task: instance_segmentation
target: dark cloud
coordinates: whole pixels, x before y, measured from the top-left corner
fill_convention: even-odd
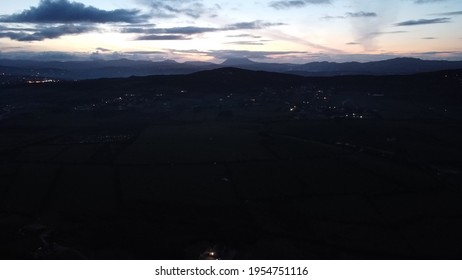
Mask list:
[[[100,48],[95,49],[99,52],[108,52],[112,51],[109,49],[100,47]]]
[[[432,51],[430,52],[426,52],[416,53],[414,54],[427,55],[433,56],[436,55],[442,55],[446,54],[453,55],[462,55],[462,52],[456,51],[450,51],[442,52],[436,51]]]
[[[144,41],[142,40],[150,41],[148,40],[157,41],[169,40],[167,41],[174,40],[189,40],[192,38],[182,35],[143,35],[145,36],[140,36],[135,39],[137,40]]]
[[[189,35],[200,34],[210,32],[214,32],[222,30],[223,29],[204,27],[187,26],[185,27],[162,28],[125,28],[120,31],[123,33],[129,33],[152,34],[174,34]]]
[[[0,25],[0,32],[14,32],[18,31],[25,32],[35,32],[39,30],[37,28],[21,27],[16,27],[6,26]]]
[[[61,37],[65,35],[73,35],[85,33],[89,32],[94,30],[94,27],[90,26],[82,25],[76,25],[71,24],[67,25],[53,26],[47,27],[43,27],[39,29],[32,33],[22,31],[18,32],[0,32],[0,38],[8,38],[12,40],[21,41],[42,41],[46,39],[53,39]]]
[[[159,29],[161,34],[162,33],[179,34],[191,35],[195,34],[199,34],[218,31],[218,29],[216,28],[202,27],[188,26],[186,27],[176,27],[164,29]]]
[[[250,34],[239,34],[237,35],[229,35],[226,37],[231,38],[248,38],[257,39],[261,38],[261,36]]]
[[[175,34],[190,35],[206,33],[212,32],[227,31],[240,30],[259,29],[263,29],[268,27],[285,25],[282,23],[275,23],[260,21],[255,21],[251,22],[242,22],[233,24],[218,28],[210,27],[187,26],[185,27],[159,28],[150,28],[134,27],[124,28],[120,31],[123,33],[130,33],[153,34]]]
[[[306,5],[305,1],[299,0],[293,0],[291,1],[275,1],[270,3],[270,6],[276,9],[280,9],[297,8],[303,7]]]
[[[307,54],[306,52],[286,51],[247,51],[225,50],[219,50],[217,51],[212,51],[208,54],[218,59],[241,58],[245,57],[251,59],[270,59],[274,56],[290,56],[303,54]]]
[[[376,17],[378,16],[377,13],[373,12],[367,12],[362,11],[358,12],[351,12],[345,14],[347,15],[345,16],[354,18],[367,17]]]
[[[269,27],[286,25],[283,23],[274,23],[257,20],[258,21],[246,22],[242,22],[229,25],[228,25],[223,29],[228,30],[232,30],[259,29],[263,29]]]
[[[377,36],[391,34],[397,34],[408,33],[408,31],[405,31],[400,30],[396,31],[390,31],[376,32],[372,32],[366,35],[369,36],[375,37]]]
[[[256,51],[234,50],[217,50],[209,51],[187,50],[182,51],[178,50],[169,50],[173,53],[183,55],[193,55],[210,56],[220,60],[224,59],[233,58],[238,58],[261,59],[270,59],[274,56],[286,56],[305,55],[310,54],[306,52],[288,51]]]
[[[265,45],[265,43],[260,41],[238,41],[234,42],[229,42],[225,44],[234,45],[243,45],[252,46]]]
[[[133,24],[129,24],[124,23],[120,24],[113,24],[112,26],[120,28],[153,28],[157,26],[156,24],[149,23]]]
[[[81,54],[81,56],[86,58],[86,60],[90,59],[95,60],[117,60],[121,59],[142,60],[147,60],[158,59],[162,60],[166,58],[166,53],[159,51],[137,51],[121,52],[115,51],[113,52],[95,52],[89,55],[87,54]]]
[[[262,29],[274,26],[279,26],[284,24],[282,23],[274,23],[262,21],[254,21],[252,22],[242,22],[233,24],[218,28],[210,27],[205,27],[189,26],[183,27],[161,28],[141,28],[137,27],[133,28],[124,28],[120,31],[123,33],[127,33],[146,34],[138,37],[137,40],[150,40],[149,38],[153,38],[152,40],[162,40],[158,38],[176,38],[170,40],[180,40],[191,39],[187,36],[213,32],[218,32],[240,30],[253,30]]]
[[[432,15],[443,16],[455,16],[462,15],[462,11],[457,11],[453,12],[439,13],[434,14]]]
[[[18,14],[3,16],[0,18],[0,22],[39,23],[81,23],[85,22],[100,23],[118,22],[135,23],[146,21],[148,19],[146,15],[142,15],[139,10],[133,10],[119,9],[111,11],[100,10],[92,6],[85,6],[84,4],[76,2],[71,2],[67,0],[41,0],[37,7],[33,7]]]
[[[151,8],[152,15],[156,17],[170,18],[179,16],[180,15],[185,15],[194,18],[198,18],[207,13],[213,11],[213,9],[209,9],[203,4],[201,0],[171,0],[167,1],[163,0],[138,0],[138,2],[147,6]],[[215,6],[214,9],[219,9],[219,6]]]
[[[117,60],[121,59],[144,60],[165,60],[168,56],[168,52],[162,51],[140,51],[118,52],[117,51],[111,52],[95,52],[91,53],[87,52],[43,52],[21,51],[9,51],[7,52],[0,52],[0,59],[9,59],[43,61],[77,61],[100,60]]]
[[[160,29],[155,28],[151,28],[133,27],[125,27],[120,30],[121,33],[138,33],[142,34],[155,33],[155,32]]]
[[[123,52],[126,54],[133,55],[164,55],[165,53],[166,52],[156,51],[131,51],[127,52]]]
[[[270,2],[269,6],[275,9],[279,10],[293,8],[301,8],[311,4],[331,4],[331,0],[282,0],[280,1],[274,1]]]
[[[343,16],[330,16],[328,15],[321,18],[327,20],[340,19],[344,19],[347,17]]]
[[[412,20],[401,22],[394,25],[396,26],[408,26],[423,25],[434,24],[447,23],[451,22],[451,18],[436,18],[432,19],[426,19]]]
[[[324,19],[329,20],[334,19],[338,19],[357,18],[365,18],[378,17],[378,14],[374,12],[368,12],[360,11],[358,12],[349,12],[344,14],[346,15],[342,16],[325,16],[321,18]]]
[[[360,43],[354,42],[350,42],[346,43],[346,45],[360,45]]]
[[[420,39],[427,40],[435,40],[438,38],[434,37],[424,37]]]

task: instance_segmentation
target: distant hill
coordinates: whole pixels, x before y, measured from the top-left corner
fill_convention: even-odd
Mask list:
[[[52,77],[62,79],[74,80],[139,76],[188,74],[208,70],[218,69],[224,67],[231,67],[249,70],[294,74],[304,76],[333,76],[356,75],[404,75],[445,70],[462,69],[462,61],[426,60],[411,58],[398,58],[387,60],[363,63],[355,62],[340,63],[330,62],[314,62],[303,64],[262,63],[253,61],[247,58],[229,58],[219,65],[207,62],[196,62],[192,61],[181,63],[171,60],[157,62],[147,61],[139,61],[124,59],[107,61],[103,60],[87,61],[71,61],[67,62],[53,61],[42,62],[26,60],[0,60],[0,70],[7,75],[15,75]]]
[[[417,98],[427,95],[450,96],[462,101],[462,70],[450,70],[409,75],[349,75],[330,77],[310,77],[281,73],[248,70],[230,67],[202,71],[185,75],[159,75],[143,77],[117,78],[110,79],[90,80],[79,83],[63,84],[64,87],[70,86],[73,90],[82,87],[82,89],[93,88],[109,91],[118,91],[121,87],[141,92],[154,86],[161,88],[191,91],[198,94],[207,93],[220,95],[224,92],[245,94],[253,92],[259,92],[265,89],[279,89],[283,90],[300,87],[336,88],[341,91],[364,92],[387,92],[389,96],[403,97],[405,95],[411,95]]]
[[[226,66],[239,66],[248,65],[252,65],[259,64],[247,58],[230,58],[221,63],[221,65]]]
[[[396,58],[394,59],[366,63],[352,62],[341,63],[325,62],[316,62],[299,65],[292,65],[291,73],[307,76],[326,76],[349,75],[404,75],[415,74],[425,72],[430,72],[455,69],[462,69],[462,61],[434,61],[411,58]]]

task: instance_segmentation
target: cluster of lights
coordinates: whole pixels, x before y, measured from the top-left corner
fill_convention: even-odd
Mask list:
[[[365,118],[361,115],[359,115],[355,113],[351,114],[352,115],[348,114],[345,116],[348,118],[352,117],[350,118],[357,118],[361,119]]]
[[[58,82],[57,80],[47,79],[45,80],[30,80],[26,82],[29,84],[39,84],[50,83],[54,83]]]

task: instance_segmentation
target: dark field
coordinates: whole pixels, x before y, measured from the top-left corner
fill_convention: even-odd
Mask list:
[[[213,251],[222,259],[460,259],[462,255],[460,240],[462,232],[462,107],[460,71],[401,77],[304,78],[293,76],[226,69],[193,75],[89,81],[49,85],[1,87],[0,148],[0,257],[10,259],[198,259]]]

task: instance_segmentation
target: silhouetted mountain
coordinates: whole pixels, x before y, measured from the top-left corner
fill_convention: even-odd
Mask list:
[[[228,66],[240,66],[251,65],[260,64],[247,58],[230,58],[221,63],[223,64],[221,65]]]
[[[195,66],[212,66],[216,64],[214,64],[209,62],[195,61],[188,61],[183,63],[184,65]]]
[[[62,62],[56,61],[42,62],[23,60],[0,60],[0,66],[4,67],[4,72],[9,75],[21,75],[28,76],[35,75],[73,80],[138,76],[161,75],[189,74],[201,71],[216,69],[226,66],[239,68],[248,70],[287,73],[305,76],[331,76],[354,75],[404,75],[454,69],[462,69],[462,61],[430,61],[412,58],[398,58],[381,61],[363,63],[355,62],[340,63],[330,62],[314,62],[303,64],[258,63],[246,58],[231,58],[220,64],[216,64],[205,62],[189,62],[181,63],[171,60],[158,62],[146,61],[137,61],[125,59],[107,61],[103,60],[87,61],[76,61]],[[15,67],[8,71],[7,67]]]
[[[303,65],[293,67],[291,72],[307,76],[316,75],[324,76],[347,75],[404,75],[436,71],[462,68],[462,61],[429,61],[412,58],[396,58],[394,59],[365,63],[351,62],[343,63],[321,62],[308,63]]]

